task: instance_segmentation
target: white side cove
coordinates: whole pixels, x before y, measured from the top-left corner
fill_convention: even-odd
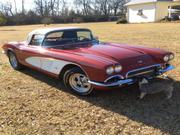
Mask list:
[[[31,65],[35,67],[39,68],[48,72],[53,73],[57,75],[59,75],[59,74],[63,68],[65,66],[69,64],[73,64],[73,63],[66,61],[49,58],[41,57],[30,57],[26,59],[26,62]]]
[[[41,68],[41,62],[39,57],[30,57],[25,60],[28,64],[29,64],[35,67],[40,68]]]

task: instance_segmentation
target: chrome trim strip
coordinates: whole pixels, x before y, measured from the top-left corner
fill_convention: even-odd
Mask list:
[[[171,65],[168,66],[168,67],[164,69],[160,69],[159,72],[161,74],[162,74],[168,71],[175,69],[175,67]]]
[[[132,75],[128,76],[128,78],[134,77],[140,75],[151,73],[155,70],[148,70],[150,71],[146,71]]]
[[[121,86],[125,84],[129,85],[134,83],[138,80],[132,79],[126,79],[124,80],[120,80],[116,82],[108,84],[109,83],[103,83],[92,81],[88,81],[90,84],[102,87],[112,87]],[[175,67],[171,65],[168,66],[164,69],[160,69],[158,73],[160,73],[155,75],[158,75],[156,76],[161,75],[166,72],[171,70],[175,69]],[[153,66],[159,66],[160,64],[156,65]],[[152,79],[154,78],[150,78],[148,79]]]
[[[157,64],[153,65],[141,68],[129,71],[128,73],[127,71],[126,78],[128,78],[128,76],[130,73],[142,70],[147,69],[153,67],[161,67],[161,64]]]
[[[123,79],[125,78],[121,75],[116,75],[112,76],[108,78],[104,81],[105,83],[109,81],[111,79],[115,78],[116,77],[120,77],[118,78]]]
[[[109,84],[96,82],[92,81],[89,81],[90,84],[102,87],[109,87],[122,86],[124,84],[133,84],[135,81],[132,79],[127,79],[125,80],[120,80],[120,81]]]

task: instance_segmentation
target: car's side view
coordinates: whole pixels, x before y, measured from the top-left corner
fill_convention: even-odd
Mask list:
[[[96,88],[103,88],[116,87],[133,84],[137,82],[143,78],[152,79],[158,76],[163,74],[168,71],[174,69],[174,68],[169,62],[174,59],[174,54],[170,52],[164,51],[159,49],[143,47],[144,46],[136,46],[119,44],[111,43],[102,43],[97,40],[89,29],[83,28],[49,28],[45,29],[40,29],[32,31],[28,36],[26,41],[22,42],[10,42],[3,45],[3,52],[8,56],[10,64],[15,70],[19,70],[26,66],[42,72],[53,77],[55,77],[62,80],[67,88],[80,95],[88,95]]]

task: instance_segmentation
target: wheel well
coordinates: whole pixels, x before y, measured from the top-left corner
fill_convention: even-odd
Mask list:
[[[7,51],[7,55],[9,55],[10,52],[14,53],[12,50],[8,49]]]
[[[84,70],[80,67],[74,64],[68,64],[70,65],[66,65],[65,68],[64,66],[59,75],[59,79],[61,79],[62,81],[63,77],[63,76],[66,71],[76,67],[83,71],[84,73]]]

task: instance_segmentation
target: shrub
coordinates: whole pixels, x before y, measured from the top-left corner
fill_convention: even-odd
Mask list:
[[[47,18],[43,18],[41,21],[41,23],[45,25],[45,26],[48,25],[49,25],[54,22],[53,21],[51,18],[45,17]]]
[[[7,20],[1,13],[0,15],[0,26],[5,25],[6,24]]]
[[[128,23],[126,18],[120,18],[119,20],[118,18],[117,24],[124,24]]]
[[[73,23],[83,23],[84,21],[82,17],[78,17],[73,19]]]

